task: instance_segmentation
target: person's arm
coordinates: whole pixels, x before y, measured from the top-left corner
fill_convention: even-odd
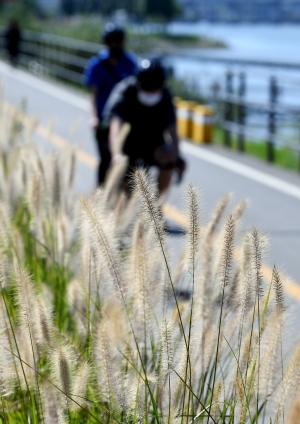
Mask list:
[[[164,95],[166,96],[166,106],[167,120],[168,124],[167,125],[166,132],[171,142],[172,152],[174,156],[174,161],[177,161],[179,156],[179,139],[176,127],[176,116],[175,109],[173,103],[171,94],[168,89],[165,89]]]
[[[92,126],[93,130],[97,130],[97,129],[99,125],[99,120],[97,112],[97,88],[92,88],[91,91],[91,128]]]
[[[180,183],[182,179],[183,173],[185,172],[186,168],[186,164],[185,160],[181,157],[179,147],[179,140],[176,128],[176,123],[169,125],[168,129],[167,129],[169,137],[171,141],[172,149],[172,157],[170,161],[174,166],[175,164],[175,168],[177,171],[177,183]]]
[[[110,121],[109,136],[109,145],[112,158],[112,161],[115,162],[121,157],[122,153],[122,146],[120,146],[119,138],[121,129],[123,124],[123,120],[119,117],[117,116],[113,116]]]
[[[177,165],[179,156],[179,142],[178,138],[175,124],[171,123],[165,130],[164,134],[168,140],[168,146],[163,148],[159,148],[155,149],[154,154],[154,158],[156,162],[163,164],[167,163],[169,165]]]
[[[177,159],[179,155],[179,140],[175,124],[171,124],[167,129],[167,132],[170,138],[173,151],[175,160],[177,160]]]
[[[111,119],[110,124],[109,141],[110,149],[112,156],[112,161],[115,163],[121,159],[123,155],[123,148],[125,141],[129,134],[131,130],[131,125],[127,122],[125,122],[122,118],[115,115]]]
[[[98,88],[99,80],[99,76],[98,57],[92,57],[88,62],[83,75],[83,82],[90,90],[90,124],[93,130],[97,130],[99,124],[99,120],[97,110],[97,98],[99,94]]]

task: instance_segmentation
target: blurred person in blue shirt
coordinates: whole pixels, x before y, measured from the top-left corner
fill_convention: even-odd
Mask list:
[[[90,59],[85,70],[84,79],[85,84],[91,88],[91,104],[92,108],[91,125],[95,135],[101,157],[98,174],[98,185],[102,184],[105,180],[105,177],[110,164],[111,158],[108,141],[108,129],[103,123],[103,111],[107,100],[114,86],[126,77],[134,75],[137,67],[136,60],[134,56],[124,51],[125,34],[122,28],[117,26],[112,23],[108,23],[105,27],[103,38],[106,48],[96,56]]]

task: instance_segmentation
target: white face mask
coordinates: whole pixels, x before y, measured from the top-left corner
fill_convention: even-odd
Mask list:
[[[137,96],[139,102],[145,106],[152,107],[156,105],[161,101],[163,97],[163,92],[151,93],[143,91],[138,91]]]

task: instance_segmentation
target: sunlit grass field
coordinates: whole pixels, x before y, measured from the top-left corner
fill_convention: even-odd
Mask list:
[[[287,328],[284,293],[284,276],[274,267],[271,282],[264,279],[262,271],[267,239],[256,227],[244,235],[240,229],[246,201],[229,210],[229,195],[223,196],[208,222],[203,220],[202,202],[195,188],[190,186],[184,201],[188,225],[181,243],[182,253],[176,264],[172,259],[156,187],[145,170],[136,170],[132,181],[133,191],[129,200],[119,189],[126,163],[121,163],[112,170],[106,186],[83,198],[74,194],[73,185],[76,168],[76,150],[42,155],[33,140],[36,120],[32,118],[24,127],[21,112],[10,113],[1,102],[0,115],[0,281],[1,285],[0,306],[0,422],[12,424],[23,423],[195,423],[296,423],[299,417],[300,345],[286,345]],[[187,289],[191,295],[178,298],[177,293]]]

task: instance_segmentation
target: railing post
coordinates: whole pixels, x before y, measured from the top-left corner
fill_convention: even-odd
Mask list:
[[[245,103],[244,103],[246,91],[246,76],[244,72],[241,72],[239,76],[239,83],[238,94],[239,100],[238,109],[237,114],[238,112],[238,122],[239,126],[238,141],[238,150],[240,151],[244,151],[245,149],[245,133],[244,129],[246,112]]]
[[[275,76],[270,77],[269,90],[269,97],[270,101],[269,114],[268,134],[267,149],[267,162],[274,162],[275,154],[275,143],[276,121],[276,113],[275,111],[279,93],[277,80]]]
[[[231,147],[231,136],[230,123],[232,123],[232,100],[231,98],[233,94],[233,75],[231,71],[226,72],[226,93],[224,105],[224,119],[225,123],[224,134],[224,145],[228,147]]]
[[[299,146],[297,150],[298,158],[298,171],[300,174],[300,140],[299,142]],[[298,132],[299,134],[299,131]]]

